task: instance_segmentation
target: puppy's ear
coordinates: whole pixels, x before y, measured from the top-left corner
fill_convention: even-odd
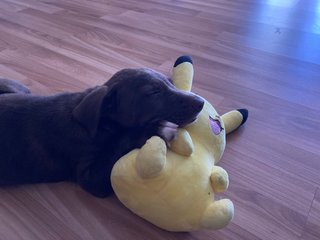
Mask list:
[[[72,114],[73,114],[74,119],[79,122],[82,126],[86,128],[89,133],[92,138],[96,135],[97,131],[100,121],[102,113],[103,104],[105,99],[108,95],[110,91],[109,92],[109,87],[105,86],[102,86],[95,89],[91,92],[85,97],[83,99],[74,109]]]

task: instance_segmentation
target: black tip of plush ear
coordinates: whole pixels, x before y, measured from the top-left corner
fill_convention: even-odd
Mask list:
[[[188,62],[192,64],[193,64],[192,58],[190,56],[186,55],[182,56],[181,56],[175,61],[174,66],[175,67],[181,64],[181,63]]]
[[[241,114],[243,118],[241,123],[240,126],[244,124],[247,120],[248,116],[249,113],[247,109],[237,109],[237,112],[238,110]]]
[[[109,89],[107,86],[100,86],[93,90],[83,98],[79,104],[75,107],[72,113],[73,116],[76,121],[87,130],[90,136],[92,137],[96,135],[98,126],[99,126],[100,121],[103,102],[105,97],[108,93]]]

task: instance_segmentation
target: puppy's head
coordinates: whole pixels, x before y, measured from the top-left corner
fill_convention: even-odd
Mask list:
[[[150,69],[143,68],[139,69],[125,69],[118,72],[114,75],[111,78],[104,86],[98,87],[90,93],[75,109],[74,114],[78,120],[84,114],[86,117],[81,121],[87,122],[90,115],[91,122],[89,127],[96,131],[99,124],[103,124],[103,120],[111,120],[125,127],[141,127],[149,123],[156,122],[167,121],[172,122],[180,126],[185,125],[194,121],[201,110],[204,103],[203,99],[189,92],[185,92],[177,89],[164,75]]]

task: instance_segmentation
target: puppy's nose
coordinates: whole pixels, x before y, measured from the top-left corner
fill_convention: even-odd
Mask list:
[[[204,99],[196,95],[194,95],[192,101],[192,107],[194,111],[198,113],[199,112],[201,111],[204,105]]]

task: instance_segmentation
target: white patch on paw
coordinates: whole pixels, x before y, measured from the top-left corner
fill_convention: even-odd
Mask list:
[[[178,131],[178,125],[175,124],[171,122],[166,121],[162,121],[160,126],[159,129],[159,134],[166,142],[168,146],[169,144],[172,140],[176,138]]]

